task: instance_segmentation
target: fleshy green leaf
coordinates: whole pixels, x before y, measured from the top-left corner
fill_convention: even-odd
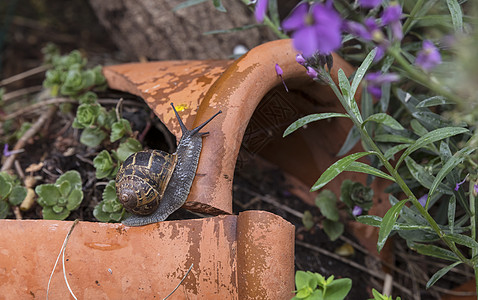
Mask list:
[[[321,113],[319,114],[312,114],[301,118],[296,121],[289,126],[284,132],[283,137],[287,136],[288,135],[298,129],[304,126],[309,123],[320,120],[336,117],[349,117],[348,115],[341,113]]]
[[[360,162],[354,161],[345,169],[345,171],[358,172],[368,174],[386,179],[393,181],[395,181],[393,177],[387,174],[382,171],[371,166]]]
[[[310,211],[309,210],[305,210],[303,215],[302,220],[304,227],[308,230],[312,229],[314,227],[315,223],[313,219],[313,217]]]
[[[429,280],[426,285],[426,287],[427,289],[432,286],[433,286],[436,281],[437,281],[449,271],[453,268],[462,263],[460,262],[462,261],[458,261],[454,263],[441,269],[434,274]]]
[[[439,128],[428,133],[421,137],[406,150],[400,158],[395,168],[397,169],[403,160],[413,152],[431,143],[456,135],[467,132],[469,130],[464,128],[458,127],[448,127],[444,128]]]
[[[388,210],[383,219],[380,227],[378,240],[377,244],[377,248],[378,252],[380,252],[389,236],[398,217],[402,208],[409,199],[405,199],[400,201],[394,205]]]
[[[332,165],[324,172],[313,186],[312,185],[311,191],[315,191],[321,188],[325,185],[332,180],[348,167],[352,162],[362,157],[367,155],[374,154],[374,152],[358,152],[360,153],[355,153],[345,157],[339,160]]]
[[[58,178],[55,184],[58,185],[56,186],[61,185],[64,181],[68,181],[72,188],[73,189],[82,189],[82,181],[81,176],[79,172],[75,170],[71,170],[66,172]]]
[[[27,195],[27,190],[25,187],[16,185],[18,186],[13,187],[12,191],[9,196],[8,200],[10,204],[15,206],[20,205]]]
[[[0,176],[0,200],[6,199],[11,192],[12,190],[12,184],[6,180],[3,176]]]
[[[70,194],[67,199],[67,204],[66,208],[70,211],[78,209],[83,199],[83,193],[81,190],[75,189],[70,193]]]
[[[53,184],[41,184],[43,185],[38,185],[35,189],[35,191],[39,196],[38,200],[37,200],[40,205],[44,207],[48,206],[52,206],[56,204],[58,200],[61,196],[60,192],[57,187]]]
[[[115,165],[108,151],[107,150],[103,150],[94,158],[93,163],[96,170],[96,178],[100,179],[105,178],[111,175],[115,167]]]
[[[132,132],[131,126],[128,120],[124,119],[121,119],[120,121],[113,123],[110,138],[110,142],[114,142],[120,139],[127,134],[131,134]]]
[[[85,145],[92,148],[96,147],[101,144],[101,143],[107,136],[107,134],[99,128],[85,128],[81,134],[80,138],[80,142]]]
[[[352,285],[352,280],[348,278],[341,278],[339,279],[334,280],[329,284],[328,284],[324,298],[326,299],[337,300],[342,300],[347,296],[351,289]]]
[[[3,219],[7,217],[8,215],[9,209],[10,211],[10,207],[7,202],[8,201],[3,200],[0,200],[0,219]]]
[[[43,219],[52,220],[62,220],[66,219],[69,215],[70,213],[71,212],[66,209],[63,209],[61,212],[57,213],[53,210],[52,206],[46,206],[48,207],[44,207],[42,211]]]
[[[335,194],[331,191],[329,190],[324,190],[319,193],[315,200],[315,203],[323,215],[328,219],[334,221],[338,221],[339,219],[339,212],[337,206],[337,198]]]
[[[389,115],[385,113],[378,113],[370,116],[363,122],[362,127],[363,128],[366,123],[370,121],[374,121],[375,122],[380,123],[389,127],[396,130],[402,130],[404,129],[402,125],[392,117]]]
[[[322,223],[324,231],[327,235],[331,241],[334,241],[340,237],[344,231],[344,225],[342,222],[338,221],[334,221],[327,219],[325,219]]]
[[[117,150],[117,154],[120,161],[123,161],[132,154],[142,150],[142,148],[141,143],[137,140],[133,138],[129,138],[124,142],[122,142],[119,146]]]

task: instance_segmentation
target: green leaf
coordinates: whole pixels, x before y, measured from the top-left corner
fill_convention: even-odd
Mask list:
[[[217,10],[221,12],[227,12],[223,5],[221,0],[213,0],[213,4],[216,9]]]
[[[73,125],[74,128],[88,128],[93,125],[94,125],[100,113],[100,105],[96,104],[92,104],[84,103],[79,106],[77,110],[75,121]]]
[[[110,142],[114,142],[120,139],[125,135],[127,134],[131,134],[132,132],[131,126],[128,120],[124,119],[121,119],[120,121],[113,123],[110,138]]]
[[[394,158],[394,155],[399,152],[410,146],[410,144],[398,144],[400,145],[396,145],[390,148],[385,151],[384,155],[387,160]]]
[[[96,178],[100,179],[108,177],[111,175],[115,167],[115,165],[112,158],[107,150],[103,150],[94,158],[93,163],[96,170]]]
[[[374,140],[377,142],[385,142],[390,143],[388,142],[395,143],[402,143],[411,144],[415,142],[415,140],[401,135],[399,135],[385,134],[375,135]]]
[[[343,96],[348,102],[350,97],[353,97],[353,95],[351,95],[351,88],[350,83],[347,77],[342,69],[338,69],[338,74],[339,86]]]
[[[188,0],[180,3],[171,10],[174,12],[175,12],[181,9],[189,7],[205,2],[209,1],[207,0]]]
[[[380,252],[389,236],[398,217],[402,208],[409,199],[405,199],[400,201],[391,207],[387,212],[382,220],[379,232],[379,235],[377,244],[377,248],[378,252]]]
[[[475,148],[466,147],[457,152],[449,159],[447,161],[440,170],[435,178],[435,179],[432,184],[429,191],[429,198],[434,193],[438,186],[446,176],[446,175],[454,169],[458,164],[462,163],[466,156],[470,154],[475,151]]]
[[[446,239],[454,242],[458,244],[463,245],[471,249],[478,249],[478,242],[476,241],[472,238],[468,236],[460,234],[454,233],[452,234],[447,234],[443,237]]]
[[[82,181],[81,176],[79,172],[75,170],[71,170],[64,173],[64,174],[59,177],[55,183],[57,186],[61,185],[64,181],[68,181],[73,189],[82,189]]]
[[[309,210],[305,210],[302,218],[302,222],[307,231],[313,228],[315,224],[313,217],[310,211]]]
[[[62,184],[57,185],[61,195],[64,197],[67,197],[71,190],[71,186],[69,182],[68,181],[64,181],[60,183]]]
[[[124,142],[120,143],[120,144],[117,150],[117,154],[120,161],[123,161],[132,154],[142,150],[142,148],[141,143],[137,140],[133,138],[129,138]]]
[[[350,89],[350,93],[352,98],[353,98],[356,92],[359,85],[367,71],[374,59],[377,51],[377,48],[373,48],[369,53],[355,73]]]
[[[76,210],[80,205],[83,199],[83,193],[81,190],[75,189],[74,189],[67,198],[68,200],[66,207],[69,211]]]
[[[333,280],[329,285],[328,283],[326,291],[324,298],[326,299],[335,300],[342,300],[347,296],[351,289],[352,285],[352,280],[348,278],[342,278],[340,279]]]
[[[12,191],[9,196],[8,200],[11,205],[15,206],[20,205],[27,195],[27,188],[26,188],[22,186],[17,186],[13,187]]]
[[[10,207],[7,202],[8,201],[2,200],[0,200],[0,219],[3,219],[7,217],[10,209]]]
[[[456,103],[452,101],[447,99],[447,98],[440,96],[434,96],[423,100],[416,106],[417,108],[428,107],[436,106],[441,105],[454,104]]]
[[[334,221],[338,221],[339,219],[339,212],[337,206],[337,198],[335,194],[331,191],[329,190],[324,190],[319,193],[315,200],[315,203],[323,215],[328,219]]]
[[[423,186],[429,189],[435,180],[435,177],[426,171],[426,169],[421,165],[417,163],[411,158],[407,157],[405,160],[407,168],[408,168],[412,176]],[[443,184],[439,183],[435,189],[437,191],[444,194],[453,194],[452,189]]]
[[[324,172],[313,186],[312,185],[311,191],[315,191],[321,188],[325,185],[332,180],[348,167],[352,162],[362,157],[367,155],[374,154],[374,152],[358,152],[345,157],[339,160],[332,165]]]
[[[447,4],[452,20],[453,25],[455,32],[459,33],[463,32],[463,16],[461,8],[457,0],[446,0]]]
[[[12,184],[6,180],[3,176],[0,176],[0,200],[6,199],[8,197],[12,190]]]
[[[360,140],[361,136],[360,137],[360,132],[356,126],[353,126],[350,130],[348,134],[344,143],[339,151],[336,156],[340,157],[348,153]]]
[[[433,286],[436,281],[437,281],[449,271],[453,268],[462,263],[461,261],[458,261],[454,263],[441,269],[434,274],[429,280],[426,285],[426,287],[427,289],[432,286]]]
[[[248,25],[230,28],[228,29],[221,29],[208,31],[201,33],[204,35],[210,35],[219,34],[232,33],[239,32],[251,29],[258,28],[259,28],[265,25],[261,24],[250,24]]]
[[[43,207],[42,213],[43,217],[43,219],[52,220],[63,220],[67,218],[71,212],[66,209],[64,209],[59,213],[54,212],[52,206],[46,206],[48,207]]]
[[[327,235],[331,241],[334,241],[340,237],[344,231],[344,224],[339,221],[334,221],[327,219],[325,219],[322,223],[324,231]]]
[[[448,214],[447,212],[448,218],[448,223],[450,230],[451,234],[455,233],[454,232],[455,219],[456,207],[456,199],[455,195],[452,195],[449,200],[448,209]]]
[[[447,127],[445,128],[439,128],[432,131],[428,133],[421,137],[406,150],[402,155],[396,165],[396,170],[403,160],[413,152],[431,143],[456,135],[463,133],[468,132],[468,129],[463,128],[459,127]]]
[[[321,113],[319,114],[312,114],[301,118],[296,121],[289,126],[284,132],[283,137],[287,136],[288,135],[298,129],[304,126],[309,123],[320,120],[336,117],[345,117],[349,118],[349,116],[345,114],[341,113]]]
[[[117,200],[117,196],[116,191],[115,182],[114,180],[110,180],[106,186],[103,192],[102,197],[103,201],[112,201]]]
[[[355,161],[350,164],[345,170],[345,171],[358,172],[368,174],[386,179],[393,181],[395,181],[395,179],[391,176],[387,174],[382,171],[371,166],[360,162]]]
[[[43,185],[39,185],[35,188],[35,192],[40,196],[37,200],[37,201],[42,207],[52,206],[56,204],[61,196],[60,192],[56,185],[52,184],[41,184]]]
[[[80,142],[85,145],[92,148],[96,147],[101,144],[101,143],[107,136],[107,134],[99,128],[85,128],[81,134],[80,138]]]
[[[403,126],[391,116],[385,113],[378,113],[370,116],[363,122],[362,127],[363,128],[366,123],[370,121],[374,121],[375,122],[380,123],[389,127],[396,130],[404,130]]]
[[[417,252],[421,254],[438,258],[446,260],[455,261],[459,260],[458,256],[454,253],[451,251],[434,245],[428,244],[422,244],[411,242],[408,243],[409,248],[416,250]]]

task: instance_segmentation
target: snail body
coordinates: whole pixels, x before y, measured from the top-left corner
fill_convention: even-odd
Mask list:
[[[116,181],[116,189],[119,200],[132,215],[124,220],[123,224],[130,226],[140,226],[165,220],[169,215],[181,207],[187,199],[196,172],[202,145],[202,137],[208,132],[198,132],[208,123],[222,111],[220,111],[202,124],[192,130],[188,130],[180,118],[172,103],[171,104],[182,130],[182,135],[174,155],[162,151],[154,150],[141,151],[133,154],[124,161],[117,174]]]

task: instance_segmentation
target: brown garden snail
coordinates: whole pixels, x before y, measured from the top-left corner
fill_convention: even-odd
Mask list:
[[[195,175],[202,146],[202,136],[208,132],[198,132],[208,123],[222,111],[220,111],[202,124],[192,130],[188,130],[180,118],[172,102],[171,104],[181,127],[182,135],[175,153],[171,154],[162,151],[154,150],[141,151],[133,154],[124,161],[119,170],[116,177],[116,189],[119,200],[127,210],[133,214],[124,220],[123,224],[130,226],[140,226],[165,220],[169,215],[181,207],[186,201]]]

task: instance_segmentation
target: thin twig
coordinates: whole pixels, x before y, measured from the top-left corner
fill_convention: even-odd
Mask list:
[[[120,98],[116,105],[115,111],[116,113],[117,122],[119,122],[121,119],[122,112],[122,108],[123,98]]]
[[[171,296],[179,287],[181,284],[185,279],[193,267],[193,263],[192,263],[189,269],[183,277],[182,279],[172,292],[166,296],[166,297],[162,299],[165,300]]]
[[[68,103],[75,103],[79,102],[70,98],[53,98],[53,99],[42,101],[16,111],[4,117],[2,121],[4,121],[15,118],[24,114],[30,111],[32,111],[45,106],[53,104]]]
[[[72,225],[69,231],[66,236],[59,253],[58,255],[49,279],[47,287],[47,292],[46,299],[48,300],[49,293],[51,281],[55,270],[57,265],[61,255],[62,257],[63,255],[63,268],[64,278],[68,288],[71,294],[74,298],[74,299],[78,299],[76,297],[70,288],[70,287],[66,278],[66,273],[64,261],[64,254],[68,240],[72,233],[74,228],[78,224],[79,220],[80,219],[76,219]]]
[[[27,141],[31,138],[40,130],[47,120],[51,119],[53,115],[54,115],[58,108],[57,106],[51,106],[48,111],[41,116],[23,135],[17,142],[12,150],[17,150],[22,148],[26,145]],[[18,154],[13,154],[8,156],[0,170],[1,171],[5,171],[10,169]]]
[[[50,68],[52,66],[48,65],[42,65],[18,74],[2,80],[0,82],[0,86],[4,86],[14,82],[33,75],[44,72]]]
[[[16,98],[23,96],[41,91],[43,88],[43,86],[39,85],[38,86],[34,86],[21,89],[17,90],[4,94],[2,98],[5,104],[10,101]]]

